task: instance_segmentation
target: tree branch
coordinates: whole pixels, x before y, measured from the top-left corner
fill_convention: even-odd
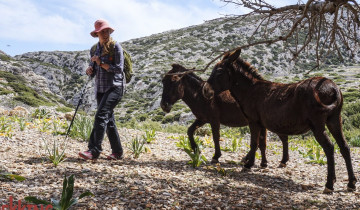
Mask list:
[[[271,45],[277,42],[291,42],[297,45],[288,45],[287,50],[291,51],[295,60],[302,52],[314,50],[316,56],[318,67],[321,62],[326,60],[331,53],[337,54],[339,58],[351,57],[347,55],[353,55],[359,51],[360,45],[360,39],[359,35],[360,27],[360,7],[357,0],[309,0],[304,4],[289,5],[277,8],[266,2],[266,0],[221,0],[225,3],[247,8],[251,10],[249,14],[234,16],[242,20],[246,18],[255,16],[259,18],[255,29],[247,43],[240,46],[235,46],[234,48],[222,53],[207,64],[203,71],[204,71],[215,61],[227,53],[235,50],[263,44]],[[262,37],[262,40],[256,40],[256,37]],[[346,48],[341,48],[342,44]]]

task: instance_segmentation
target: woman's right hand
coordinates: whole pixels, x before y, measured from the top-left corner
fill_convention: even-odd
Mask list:
[[[93,74],[93,70],[92,66],[89,66],[86,70],[86,74],[88,75],[92,75]]]

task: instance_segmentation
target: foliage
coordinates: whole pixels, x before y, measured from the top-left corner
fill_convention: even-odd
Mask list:
[[[142,136],[143,138],[146,142],[147,143],[152,143],[155,139],[155,130],[153,129],[151,130],[146,130],[144,135]]]
[[[44,132],[48,132],[51,124],[51,122],[50,118],[45,118],[47,119],[38,119],[37,121],[39,124],[39,131]]]
[[[342,116],[343,120],[343,129],[345,138],[348,140],[349,144],[353,146],[360,147],[360,100],[357,100],[356,102],[350,103],[344,105],[343,110]]]
[[[7,95],[11,93],[13,93],[13,91],[0,87],[0,95]]]
[[[201,136],[211,136],[212,134],[211,127],[209,125],[205,125],[199,128],[195,131],[195,134]]]
[[[225,147],[221,147],[221,150],[226,151],[236,152],[237,151],[239,146],[241,145],[243,137],[243,134],[239,133],[238,129],[224,129],[222,130],[221,131],[221,135],[227,137],[225,138],[230,139],[230,144],[227,143],[229,141],[226,141],[226,144]]]
[[[26,85],[27,83],[24,77],[12,74],[13,73],[2,71],[0,71],[0,76],[1,78],[5,78],[8,83],[7,85],[11,87],[17,94],[18,95],[13,98],[16,100],[24,103],[31,106],[36,107],[43,105],[49,106],[54,104],[48,102],[47,100],[39,95],[38,92],[31,88]]]
[[[63,187],[61,197],[59,201],[51,198],[51,202],[50,202],[36,198],[37,197],[29,196],[25,197],[25,201],[32,203],[39,205],[39,204],[43,204],[47,205],[51,204],[55,210],[66,210],[73,206],[77,204],[79,200],[87,196],[94,196],[94,194],[88,191],[83,193],[77,198],[71,198],[73,197],[74,187],[74,175],[72,175],[67,179],[66,175],[65,175],[63,183]]]
[[[219,174],[223,176],[227,176],[228,175],[228,171],[224,168],[221,167],[220,163],[217,163],[215,167],[210,166],[210,168],[212,168]]]
[[[55,135],[61,135],[66,133],[63,131],[66,127],[67,126],[66,122],[63,121],[57,118],[54,118],[52,121],[52,134]]]
[[[65,152],[66,148],[65,145],[61,152],[61,149],[59,145],[55,139],[54,137],[53,144],[54,145],[49,145],[47,141],[44,140],[45,145],[45,149],[48,155],[47,156],[48,158],[54,165],[56,167],[62,162],[65,160]]]
[[[26,178],[22,176],[14,174],[13,174],[6,172],[2,172],[1,174],[0,172],[0,177],[3,177],[10,180],[14,180],[14,179],[18,181],[24,181]]]
[[[60,107],[58,107],[57,106],[56,111],[64,113],[70,112],[74,109],[73,108],[64,106]]]
[[[122,127],[134,129],[143,130],[152,130],[170,133],[186,133],[187,129],[187,126],[180,125],[177,123],[163,125],[159,122],[156,122],[149,119],[140,122],[135,119],[136,118],[131,118],[131,119],[125,122],[120,123],[116,124],[119,126],[117,127]]]
[[[129,148],[133,154],[134,156],[134,158],[139,158],[140,154],[145,151],[143,150],[145,149],[144,146],[145,142],[144,140],[140,140],[140,138],[136,137],[137,138],[133,138],[130,143]]]
[[[45,109],[41,109],[37,108],[32,114],[31,116],[34,118],[42,119],[44,118],[48,118],[50,113],[50,112]]]
[[[13,135],[13,129],[12,120],[9,118],[5,116],[1,116],[0,119],[0,136],[3,136],[11,138]]]
[[[193,150],[188,148],[184,148],[184,151],[188,154],[191,159],[188,163],[189,164],[191,164],[193,168],[199,167],[203,162],[204,164],[208,161],[207,160],[204,155],[201,155],[200,150],[201,145],[199,145],[199,149],[194,151]]]
[[[178,137],[170,137],[173,139],[177,139],[180,141],[176,142],[176,144],[177,147],[184,150],[189,156],[191,159],[188,163],[192,165],[194,168],[199,166],[203,163],[206,163],[207,160],[204,155],[201,155],[201,150],[203,146],[203,142],[199,140],[199,138],[198,137],[194,138],[195,143],[197,144],[198,148],[197,150],[193,151],[189,138],[186,136],[182,135]]]
[[[344,130],[344,135],[346,139],[350,145],[356,147],[360,147],[360,129],[354,129],[350,130]]]
[[[0,53],[0,60],[10,62],[8,61],[14,60],[12,58],[4,54]]]
[[[26,118],[20,117],[18,119],[17,117],[17,121],[19,125],[20,131],[24,131],[27,125],[27,123],[25,119]]]
[[[310,138],[306,140],[304,145],[305,147],[305,151],[300,150],[300,149],[298,150],[301,155],[305,158],[311,159],[308,161],[305,162],[307,163],[314,163],[322,165],[324,165],[328,162],[325,160],[324,160],[326,157],[323,151],[323,149],[320,145],[315,139],[311,138]]]
[[[88,141],[90,138],[94,122],[94,121],[92,118],[85,116],[79,114],[75,119],[72,126],[70,133],[70,136],[76,138],[78,138],[84,141]]]
[[[182,135],[178,137],[172,137],[170,138],[177,139],[180,141],[176,142],[176,146],[179,148],[186,150],[192,150],[189,138],[186,136]],[[197,145],[200,145],[200,141],[196,141],[197,140],[199,139],[195,139],[195,141]]]

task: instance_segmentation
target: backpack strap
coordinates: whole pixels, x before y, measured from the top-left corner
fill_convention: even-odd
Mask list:
[[[91,51],[91,55],[94,55],[97,48],[98,43],[94,44],[91,48],[90,53]]]

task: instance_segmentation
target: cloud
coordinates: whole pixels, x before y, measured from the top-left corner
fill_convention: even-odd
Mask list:
[[[123,40],[140,37],[173,29],[177,29],[188,26],[202,23],[204,20],[213,19],[219,16],[215,8],[200,8],[193,4],[192,5],[190,0],[188,4],[181,5],[179,4],[170,4],[165,1],[154,0],[144,1],[137,0],[127,1],[122,0],[118,1],[113,1],[103,0],[101,5],[95,0],[81,0],[77,2],[77,9],[82,9],[83,12],[87,12],[88,16],[92,19],[91,26],[91,30],[93,27],[92,23],[97,19],[103,18],[108,20],[111,24],[113,24],[116,31],[115,35],[119,36]]]
[[[106,19],[114,27],[115,31],[112,37],[121,42],[126,41],[130,39],[142,37],[174,29],[178,29],[193,25],[201,24],[205,21],[221,17],[226,14],[236,14],[243,13],[244,10],[224,3],[219,0],[185,0],[183,1],[173,0],[73,0],[0,0],[0,14],[2,14],[2,21],[0,21],[0,39],[3,43],[0,47],[11,42],[12,46],[10,53],[14,54],[18,54],[24,51],[24,49],[20,49],[19,44],[28,50],[50,50],[65,49],[74,50],[85,49],[96,41],[89,34],[94,28],[93,23],[98,19]],[[17,49],[14,49],[17,44]]]
[[[0,34],[0,38],[4,39],[24,41],[39,41],[46,42],[69,43],[75,43],[83,37],[79,36],[82,32],[81,26],[76,22],[67,17],[63,17],[58,14],[40,8],[35,4],[30,1],[22,0],[14,0],[10,1],[0,1],[0,12],[3,16],[0,25],[0,29],[3,33]]]
[[[98,19],[103,18],[108,20],[116,30],[114,34],[117,38],[123,41],[169,30],[182,28],[191,25],[199,24],[206,20],[213,19],[220,16],[216,6],[214,8],[207,5],[201,8],[195,4],[197,1],[188,1],[186,5],[182,2],[165,0],[134,0],[130,1],[126,0],[102,0],[101,3],[97,0],[51,1],[40,1],[40,2],[29,0],[11,0],[13,1],[0,0],[0,12],[2,15],[2,20],[0,23],[1,39],[28,41],[36,41],[73,44],[79,44],[93,42],[89,34],[93,29],[93,23]]]

